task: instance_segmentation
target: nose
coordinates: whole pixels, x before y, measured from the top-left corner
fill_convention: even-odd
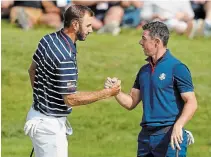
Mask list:
[[[140,40],[139,43],[141,45],[143,45],[142,40]]]
[[[93,32],[93,28],[91,27],[89,31],[89,33],[92,33]]]

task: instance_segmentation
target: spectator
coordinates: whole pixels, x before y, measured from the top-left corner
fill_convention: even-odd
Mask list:
[[[124,12],[123,8],[119,5],[121,3],[118,1],[107,1],[109,2],[102,1],[104,2],[98,1],[75,1],[72,3],[77,4],[88,6],[94,11],[95,15],[95,17],[92,24],[94,29],[98,31],[98,33],[110,33],[113,35],[118,35],[120,32],[120,24],[122,20],[124,13]]]
[[[168,26],[169,30],[175,31],[177,33],[182,34],[186,32],[188,27],[188,22],[192,20],[194,16],[194,14],[189,1],[183,1],[179,2],[175,1],[167,1],[163,2],[159,1],[146,1],[144,2],[143,11],[141,12],[141,16],[143,20],[148,21],[158,20],[163,22]]]
[[[14,7],[12,7],[10,15],[11,24],[17,22],[20,26],[22,28],[25,30],[27,30],[33,28],[34,25],[41,24],[47,25],[57,29],[60,28],[61,24],[60,11],[60,9],[56,7],[54,3],[51,1],[15,1],[14,3]]]
[[[199,0],[195,0],[191,2],[192,7],[195,14],[194,20],[191,22],[190,29],[189,38],[193,38],[195,36],[199,35],[203,35],[207,37],[210,37],[211,35],[211,1]]]
[[[60,9],[60,13],[61,21],[65,20],[63,18],[63,14],[64,14],[66,9],[71,5],[71,1],[69,0],[57,0],[53,2],[55,3],[55,5]]]
[[[10,14],[11,7],[13,6],[14,2],[12,1],[1,1],[1,18],[3,18],[8,19]]]
[[[141,0],[137,1],[121,1],[121,5],[124,9],[124,15],[122,21],[122,26],[127,27],[136,27],[140,24],[141,20],[140,15],[141,9],[143,6],[143,1],[139,1]]]

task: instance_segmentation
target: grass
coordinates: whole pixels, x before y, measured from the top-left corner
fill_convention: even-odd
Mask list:
[[[2,136],[2,157],[20,157],[29,156],[32,147],[30,139],[24,135],[23,130],[26,115],[32,103],[32,92],[27,71],[30,64],[32,56],[41,37],[47,33],[55,31],[46,27],[37,28],[28,32],[25,32],[9,24],[5,21],[2,21],[1,39],[2,47],[2,73],[2,128],[1,132]],[[69,153],[71,157],[129,157],[136,156],[137,136],[141,128],[139,125],[142,114],[142,107],[141,103],[135,110],[129,112],[124,109],[112,98],[86,106],[74,108],[70,116],[68,117],[74,130],[74,134],[69,137]],[[122,32],[119,36],[115,37],[108,35],[100,35],[94,34],[89,36],[86,42],[77,42],[78,49],[79,79],[79,91],[92,91],[102,89],[104,81],[107,76],[116,76],[122,80],[122,90],[128,93],[133,83],[138,69],[145,63],[145,57],[138,43],[140,36],[140,31],[127,29]],[[191,130],[195,137],[195,144],[190,146],[188,150],[188,157],[211,157],[211,127],[210,123],[211,113],[211,80],[211,72],[209,68],[211,67],[210,50],[210,39],[198,38],[188,41],[186,37],[173,34],[169,42],[169,48],[173,54],[185,63],[191,71],[199,106],[198,110],[194,117],[185,129]]]

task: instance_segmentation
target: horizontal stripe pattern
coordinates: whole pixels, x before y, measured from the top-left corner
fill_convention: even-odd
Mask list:
[[[72,94],[76,93],[77,86],[78,72],[76,58],[76,54],[70,51],[70,48],[66,42],[70,42],[70,39],[66,40],[62,37],[69,38],[63,33],[63,37],[60,35],[62,31],[50,34],[43,37],[38,44],[37,50],[35,52],[33,56],[33,61],[37,64],[35,75],[34,86],[33,90],[34,108],[42,113],[46,115],[53,116],[67,116],[72,110],[72,108],[66,105],[63,100],[62,95],[67,94]],[[69,43],[69,45],[74,46],[73,43]],[[75,49],[75,47],[71,48],[71,49]]]

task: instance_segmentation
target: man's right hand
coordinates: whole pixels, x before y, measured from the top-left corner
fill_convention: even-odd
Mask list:
[[[104,84],[104,88],[106,89],[111,88],[116,85],[117,85],[121,86],[121,80],[119,80],[119,79],[115,77],[113,78],[107,77],[107,78]]]
[[[114,96],[118,94],[121,90],[121,80],[117,80],[119,79],[115,77],[111,79],[109,76],[105,82],[104,87],[106,89],[110,89],[112,93],[112,96]]]
[[[121,86],[119,85],[114,85],[114,86],[108,89],[109,90],[111,90],[111,96],[116,96],[118,93],[119,95],[119,93],[121,90]]]

